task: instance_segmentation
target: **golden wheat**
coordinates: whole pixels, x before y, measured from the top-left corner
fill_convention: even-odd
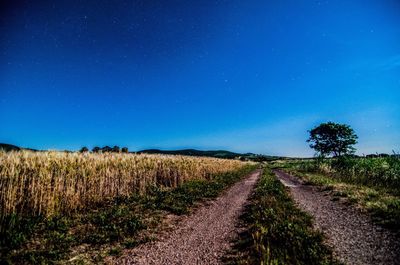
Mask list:
[[[120,196],[130,196],[135,193],[143,194],[148,186],[155,185],[174,187],[185,181],[193,179],[209,179],[212,175],[236,170],[243,166],[243,162],[232,160],[179,156],[107,153],[103,154],[83,153],[47,152],[35,152],[24,151],[20,152],[0,152],[0,219],[11,214],[22,215],[35,215],[50,216],[62,213],[69,213],[84,208],[92,203]]]

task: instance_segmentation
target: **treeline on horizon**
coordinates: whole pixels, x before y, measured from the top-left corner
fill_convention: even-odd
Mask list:
[[[236,159],[244,161],[248,161],[249,160],[257,162],[269,161],[274,160],[281,159],[285,159],[285,157],[275,156],[261,155],[263,154],[246,153],[242,154],[224,150],[213,150],[205,151],[193,149],[171,150],[148,149],[144,150],[136,151],[131,151],[126,147],[113,146],[113,147],[108,146],[100,147],[96,146],[90,150],[88,147],[82,147],[80,150],[76,151],[65,150],[60,152],[79,152],[84,153],[88,152],[97,153],[122,153],[145,154],[155,154],[176,155],[191,156],[206,157],[210,157],[228,159]],[[2,150],[7,152],[12,151],[27,150],[37,152],[46,151],[48,150],[38,150],[27,148],[23,148],[13,145],[0,143],[0,151]]]
[[[105,146],[101,148],[102,147],[95,146],[97,147],[92,148],[91,152],[92,151],[94,153],[108,153],[112,152],[117,153],[128,153],[128,149],[127,147],[123,147],[121,148],[118,146],[111,147],[109,146]],[[83,147],[78,151],[82,153],[86,152],[89,152],[89,150],[87,147]]]
[[[91,149],[87,147],[82,147],[78,152],[85,153],[83,152],[104,153],[131,153],[142,154],[140,153],[149,154],[161,154],[178,155],[195,156],[214,157],[218,158],[235,159],[258,161],[259,162],[283,159],[314,159],[314,157],[306,158],[296,157],[292,157],[274,156],[250,153],[237,153],[224,150],[217,150],[205,151],[193,149],[173,150],[169,150],[149,149],[137,151],[129,151],[128,147],[120,147],[116,145],[112,147],[105,145],[107,146],[101,147],[96,146]],[[394,151],[392,154],[380,153],[362,155],[350,154],[345,156],[356,158],[373,158],[396,157],[400,157],[400,155]],[[0,143],[0,151],[2,150],[6,152],[11,151],[27,150],[30,151],[48,151],[46,150],[40,150],[29,148],[25,148],[19,147],[15,145]],[[61,151],[64,152],[76,152],[76,151],[66,150]]]

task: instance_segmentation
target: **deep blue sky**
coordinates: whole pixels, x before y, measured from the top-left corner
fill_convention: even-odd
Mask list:
[[[358,153],[400,151],[400,1],[339,1],[82,1],[71,0],[37,1],[22,1],[8,0],[0,4],[0,141],[40,149],[77,149],[82,146],[109,145],[127,146],[132,150],[147,148],[161,148],[166,149],[191,147],[205,149],[223,148],[235,151],[287,155],[309,155],[313,154],[306,142],[308,129],[324,121],[332,121],[350,124],[359,136]]]

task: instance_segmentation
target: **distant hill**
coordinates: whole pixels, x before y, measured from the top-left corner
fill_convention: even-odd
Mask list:
[[[242,156],[242,154],[238,153],[236,153],[224,150],[218,150],[204,151],[193,149],[171,150],[148,149],[147,149],[145,150],[139,151],[136,153],[155,154],[168,154],[175,155],[196,156],[203,156],[221,158],[234,158]]]
[[[177,155],[192,156],[209,157],[229,159],[236,159],[257,161],[261,162],[262,161],[267,161],[279,159],[282,157],[261,155],[252,153],[239,153],[223,150],[209,150],[205,151],[193,149],[169,150],[149,149],[148,149],[135,152],[141,154],[162,154]],[[34,151],[39,151],[37,150],[28,148],[24,148],[9,144],[0,143],[0,150],[9,151],[27,150]],[[103,150],[103,152],[111,152],[113,148],[106,146],[106,151]],[[66,150],[68,152],[72,152],[67,150]]]
[[[17,151],[21,150],[21,148],[17,146],[9,144],[1,143],[0,144],[0,150],[8,152],[11,151]]]
[[[204,151],[193,149],[171,150],[148,149],[137,152],[137,153],[152,154],[166,154],[175,155],[196,156],[200,156],[220,158],[231,159],[251,160],[254,161],[267,161],[279,159],[282,157],[260,155],[252,153],[237,153],[229,151],[223,150],[214,150]]]
[[[0,143],[0,150],[7,152],[12,151],[26,150],[33,151],[37,151],[39,150],[29,148],[25,148],[19,147],[18,146],[4,143]]]

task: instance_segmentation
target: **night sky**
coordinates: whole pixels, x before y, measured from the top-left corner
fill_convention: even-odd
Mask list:
[[[110,145],[128,146],[130,150],[149,148],[173,149],[177,148],[226,149],[243,152],[298,156],[313,155],[306,142],[307,130],[321,122],[330,121],[350,124],[359,136],[358,154],[366,153],[400,151],[400,2],[387,0],[333,1],[195,1],[79,1],[73,0],[33,1],[3,0],[0,5],[0,141],[26,147],[41,149],[78,149],[83,146]]]

